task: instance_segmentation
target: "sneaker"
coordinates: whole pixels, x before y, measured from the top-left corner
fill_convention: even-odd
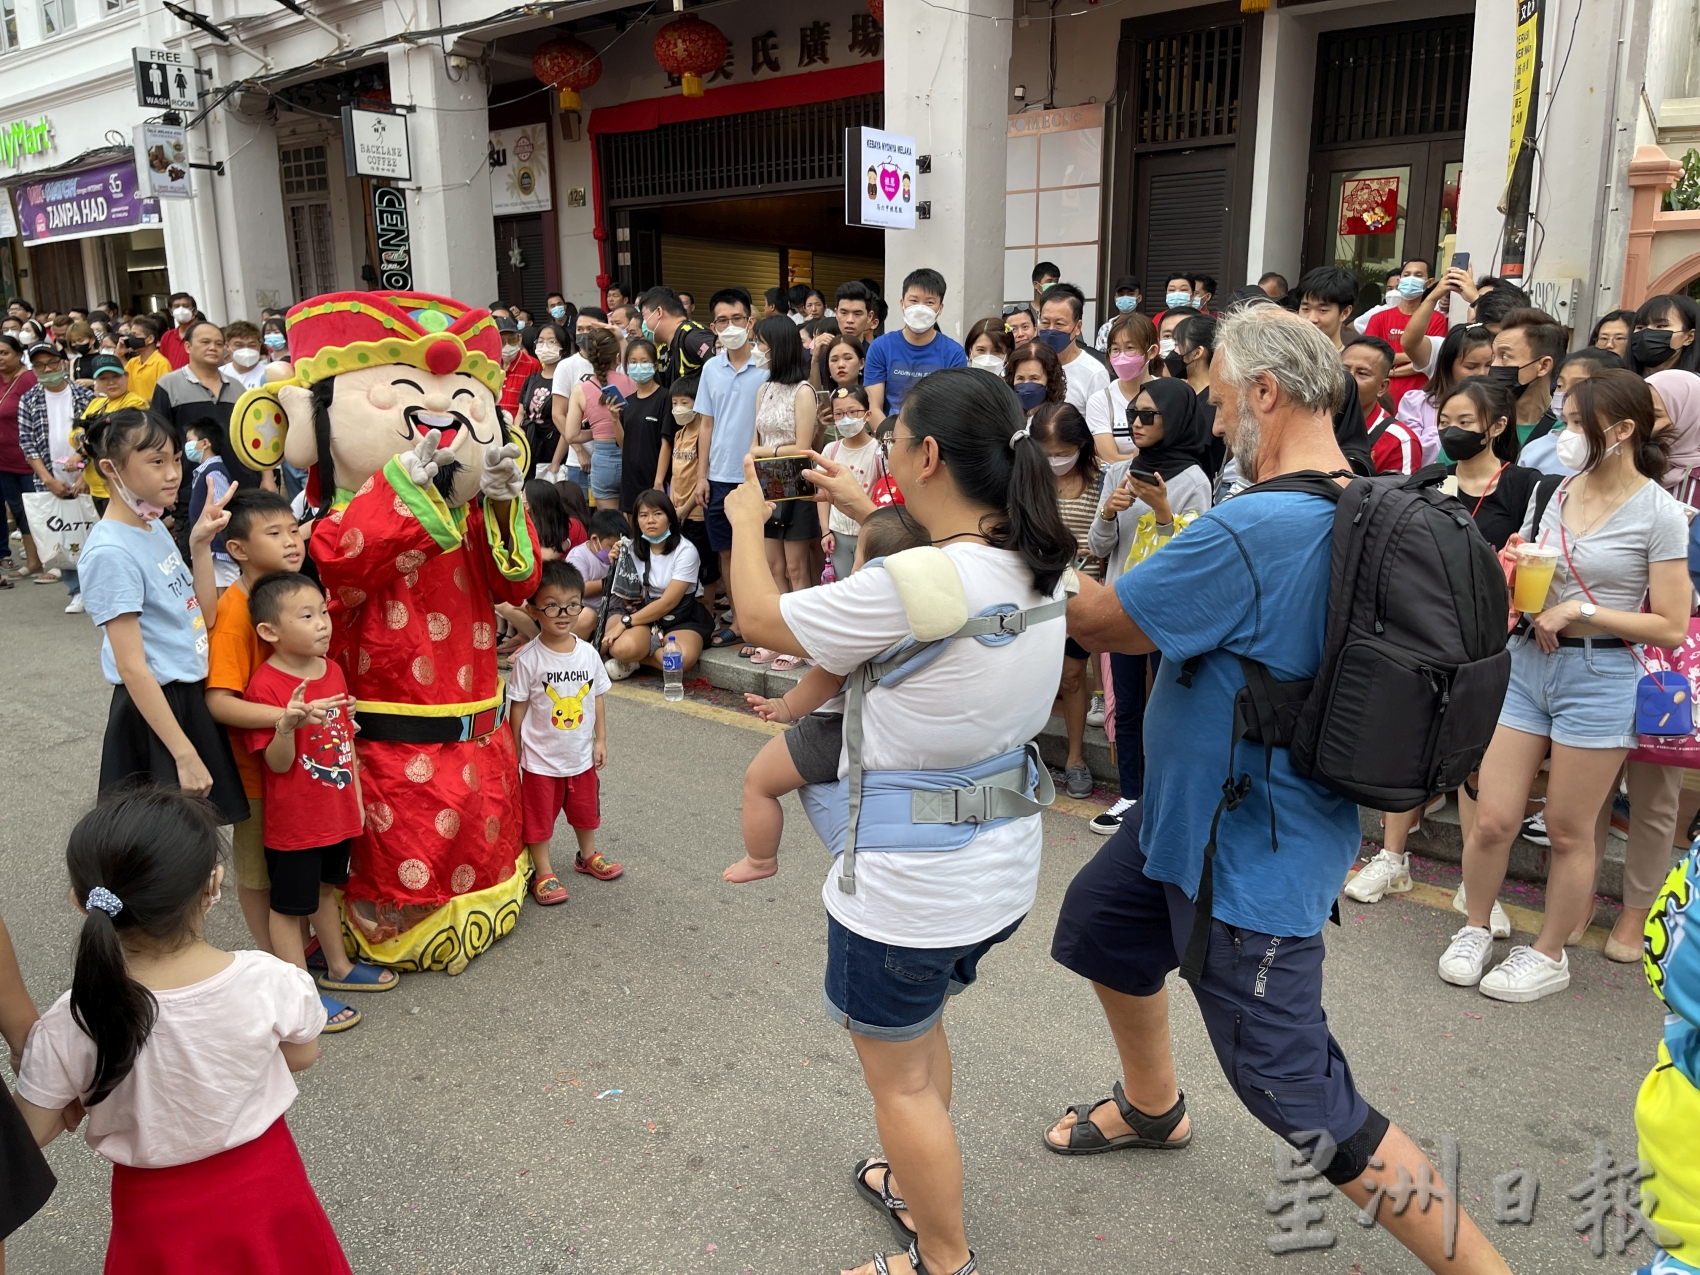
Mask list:
[[[1117,799],[1113,805],[1089,821],[1089,829],[1096,834],[1107,836],[1112,834],[1120,828],[1123,818],[1137,803],[1137,799]]]
[[[68,604],[64,609],[65,614],[77,615],[85,613],[86,607],[82,595],[79,593],[72,596]]]
[[[1093,779],[1090,771],[1085,765],[1067,768],[1065,772],[1065,787],[1068,796],[1079,799],[1090,796],[1093,788]]]
[[[1628,800],[1620,794],[1614,798],[1610,820],[1609,835],[1626,840],[1630,830],[1631,814]]]
[[[611,657],[605,660],[605,668],[611,680],[616,681],[624,680],[632,676],[641,666],[636,662],[625,662]]]
[[[1546,830],[1543,810],[1523,821],[1521,828],[1521,835],[1525,840],[1540,846],[1550,846],[1551,842]]]
[[[1557,962],[1531,947],[1517,946],[1512,948],[1505,961],[1481,978],[1479,988],[1484,995],[1497,1000],[1520,1003],[1534,1001],[1567,988],[1571,982],[1567,955]]]
[[[1488,930],[1466,925],[1455,933],[1449,946],[1440,959],[1438,967],[1439,976],[1446,982],[1460,986],[1474,986],[1481,982],[1492,955],[1492,937]]]
[[[1494,939],[1506,939],[1512,935],[1512,926],[1507,913],[1496,898],[1490,913],[1490,933]],[[1461,914],[1468,915],[1464,885],[1460,883],[1453,897],[1452,904],[1453,910]]]
[[[1105,721],[1106,713],[1105,696],[1101,693],[1092,694],[1090,705],[1085,719],[1087,726],[1102,727]]]
[[[1409,873],[1407,856],[1382,849],[1345,885],[1344,892],[1349,899],[1368,904],[1379,902],[1386,894],[1410,892],[1414,886]]]

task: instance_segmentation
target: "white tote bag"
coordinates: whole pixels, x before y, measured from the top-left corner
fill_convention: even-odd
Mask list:
[[[43,568],[75,569],[82,545],[100,517],[92,497],[86,494],[70,499],[62,499],[46,492],[26,492],[23,496],[26,516]]]

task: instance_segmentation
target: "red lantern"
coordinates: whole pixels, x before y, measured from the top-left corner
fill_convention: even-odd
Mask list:
[[[558,90],[561,110],[577,110],[580,105],[579,92],[595,84],[602,74],[603,64],[595,49],[575,37],[566,36],[550,40],[535,51],[532,62],[534,73],[540,81]]]
[[[867,0],[867,6],[870,13],[883,28],[884,0]]]
[[[702,77],[723,65],[728,51],[727,37],[716,27],[690,13],[662,27],[654,41],[654,57],[663,70],[680,77],[683,95],[687,97],[700,97],[704,94]]]

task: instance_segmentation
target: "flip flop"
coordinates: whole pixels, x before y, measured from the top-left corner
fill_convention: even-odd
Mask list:
[[[321,988],[328,991],[368,993],[388,992],[399,985],[399,975],[395,975],[387,982],[381,981],[385,971],[367,962],[355,961],[352,966],[349,975],[342,979],[333,979],[328,974],[320,976],[317,981]]]
[[[756,647],[754,652],[749,658],[753,664],[769,664],[779,658],[779,653],[773,651],[763,647]]]
[[[321,994],[321,1002],[327,1014],[327,1024],[322,1030],[322,1034],[336,1034],[350,1029],[361,1022],[363,1016],[359,1011],[335,998]],[[353,1016],[340,1022],[333,1021],[337,1015],[349,1011]]]
[[[540,905],[547,906],[557,905],[568,901],[568,893],[556,875],[551,873],[537,879],[533,884],[531,893],[534,901]],[[545,889],[552,884],[553,890]]]
[[[739,658],[748,659],[752,658],[760,648],[753,645],[744,645],[737,653]]]
[[[723,648],[741,644],[743,640],[737,632],[728,626],[716,631],[711,638],[710,646],[716,648]]]

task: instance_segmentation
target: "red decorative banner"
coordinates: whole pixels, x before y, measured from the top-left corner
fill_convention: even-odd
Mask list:
[[[1397,229],[1400,178],[1397,174],[1344,180],[1342,184],[1338,235],[1349,236],[1391,234]]]

